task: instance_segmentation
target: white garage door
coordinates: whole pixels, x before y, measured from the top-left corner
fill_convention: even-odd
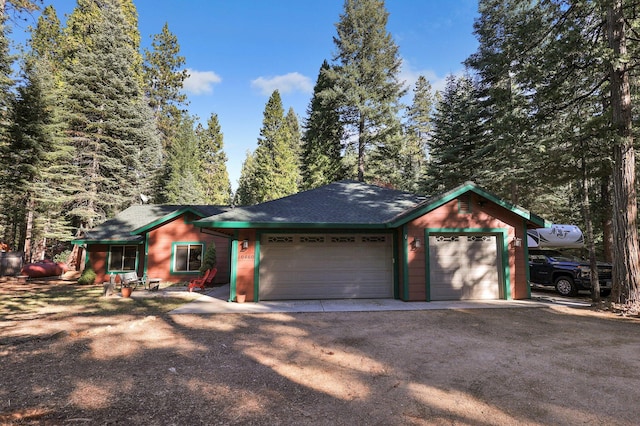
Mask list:
[[[264,234],[261,239],[260,253],[259,300],[313,299],[364,298],[388,298],[393,296],[392,261],[392,237],[388,235],[352,235],[338,234],[334,235],[300,234],[291,235],[275,234]]]
[[[496,235],[470,234],[454,234],[430,235],[429,240],[430,272],[430,292],[431,300],[500,299],[499,263],[497,240]]]

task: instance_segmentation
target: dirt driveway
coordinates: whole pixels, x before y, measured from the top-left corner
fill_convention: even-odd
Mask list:
[[[96,310],[81,306],[65,293],[45,297],[27,309],[22,307],[37,294],[51,292],[51,287],[31,288],[0,282],[0,424],[171,424],[340,425],[451,424],[478,425],[501,424],[572,424],[635,425],[640,417],[640,321],[571,307],[390,312],[275,314],[169,315],[159,306],[136,306],[118,297]],[[167,302],[171,308],[180,301]]]

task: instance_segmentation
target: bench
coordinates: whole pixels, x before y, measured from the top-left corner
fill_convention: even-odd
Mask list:
[[[143,281],[138,277],[136,272],[125,272],[127,273],[120,274],[120,280],[121,286],[129,287],[133,287],[134,289]]]

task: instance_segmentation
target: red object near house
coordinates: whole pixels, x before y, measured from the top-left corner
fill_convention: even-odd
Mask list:
[[[206,286],[212,285],[217,272],[217,268],[213,268],[206,271],[204,277],[191,280],[188,286],[189,292],[192,292],[194,288],[200,288],[203,292]]]
[[[25,264],[21,270],[21,275],[25,275],[31,278],[39,278],[53,276],[57,276],[61,275],[68,270],[67,264],[60,262],[56,263],[46,260],[41,262]]]

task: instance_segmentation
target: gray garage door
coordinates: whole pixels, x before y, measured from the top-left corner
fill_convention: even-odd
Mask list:
[[[449,234],[432,235],[429,237],[430,285],[431,300],[500,299],[499,263],[497,239],[496,235],[472,234]]]
[[[291,235],[275,234],[266,234],[261,237],[259,296],[261,300],[367,298],[387,298],[393,296],[392,261],[392,236],[386,235],[338,234],[334,235],[298,234]]]

